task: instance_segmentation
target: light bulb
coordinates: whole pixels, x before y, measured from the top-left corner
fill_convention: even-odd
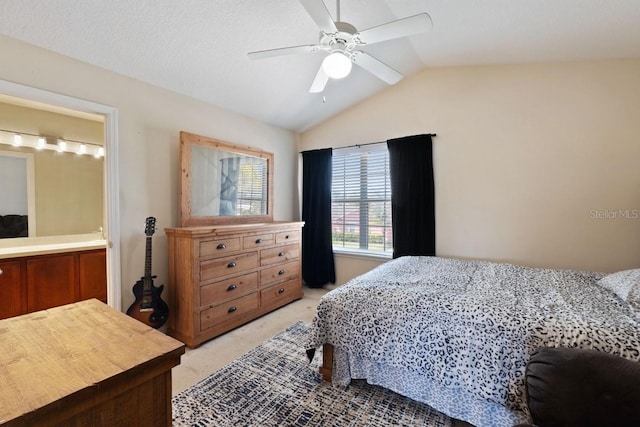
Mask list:
[[[66,142],[63,140],[58,140],[58,144],[57,151],[60,152],[60,153],[65,151],[66,149]]]
[[[13,141],[13,145],[16,147],[18,147],[22,145],[22,136],[19,134],[14,134]]]
[[[325,73],[331,78],[336,79],[340,79],[346,77],[350,72],[352,67],[352,63],[350,59],[341,52],[333,52],[324,59],[322,63],[322,67]]]
[[[41,149],[45,148],[46,144],[46,139],[43,137],[39,137],[38,140],[37,145],[37,149],[41,150]]]
[[[79,147],[77,154],[82,155],[86,153],[87,152],[87,148],[85,144],[81,144]]]

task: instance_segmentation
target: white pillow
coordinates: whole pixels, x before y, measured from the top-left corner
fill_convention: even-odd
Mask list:
[[[598,280],[599,285],[613,292],[624,301],[630,304],[636,308],[640,308],[640,269],[631,269],[617,272],[606,276]]]

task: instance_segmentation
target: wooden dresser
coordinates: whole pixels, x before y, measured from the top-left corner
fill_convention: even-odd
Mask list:
[[[204,342],[303,296],[301,284],[301,254],[302,222],[272,222],[258,224],[226,225],[174,228],[167,228],[169,265],[168,300],[170,311],[167,333],[193,348]]]
[[[172,426],[171,386],[171,369],[178,364],[184,351],[184,344],[94,299],[84,301],[6,319],[0,321],[0,426],[139,426],[143,427]]]

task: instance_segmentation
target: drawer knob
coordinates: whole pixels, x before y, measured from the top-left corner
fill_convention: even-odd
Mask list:
[[[4,274],[3,273],[3,271],[0,267],[0,275]]]
[[[280,257],[285,256],[285,253],[283,252],[281,252],[277,255]]]
[[[233,268],[237,266],[236,262],[230,262],[229,264],[228,262],[227,268]]]
[[[283,275],[285,274],[285,270],[280,270],[278,273],[278,275]]]
[[[236,284],[232,284],[228,286],[227,291],[232,291],[236,289],[237,287],[237,285]]]
[[[259,244],[263,243],[263,240],[262,239],[258,239],[254,242],[257,244]]]
[[[232,313],[236,311],[237,309],[237,307],[235,306],[231,306],[230,308],[229,306],[228,313]]]
[[[226,244],[222,243],[221,243],[217,245],[216,249],[221,250],[226,249]]]
[[[285,292],[285,289],[284,288],[280,288],[278,291],[279,294],[281,294]]]
[[[289,239],[290,237],[291,236],[287,235],[286,234],[285,239]]]

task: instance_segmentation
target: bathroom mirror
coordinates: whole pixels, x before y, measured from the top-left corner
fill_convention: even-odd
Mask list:
[[[214,139],[185,132],[180,132],[180,156],[181,160],[180,189],[181,208],[179,221],[181,226],[194,226],[267,222],[272,222],[272,198],[273,154],[257,149],[235,145]]]
[[[105,132],[104,117],[96,114],[86,113],[17,98],[0,93],[0,237],[26,239],[55,236],[81,235],[95,233],[105,225],[104,206],[104,185],[105,172],[104,157],[95,155],[94,149],[103,148]],[[16,217],[27,218],[28,230],[24,234],[24,228],[16,228],[19,224]],[[72,149],[79,146],[78,141],[84,141],[86,151],[82,154]],[[58,150],[58,142],[63,136],[66,141],[67,150]],[[16,135],[20,136],[19,141],[14,140]],[[13,242],[18,245],[27,242]],[[6,239],[2,244],[10,244]]]

